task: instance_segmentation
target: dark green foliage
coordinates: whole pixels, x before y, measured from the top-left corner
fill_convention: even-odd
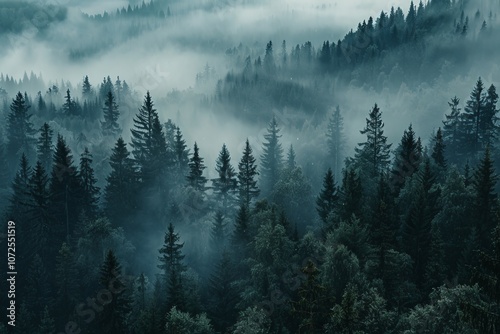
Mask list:
[[[175,132],[173,149],[174,153],[174,163],[176,170],[176,175],[178,175],[178,180],[183,180],[186,176],[188,168],[189,160],[189,151],[187,147],[186,143],[178,126]]]
[[[463,151],[464,131],[462,123],[463,118],[459,106],[460,101],[456,96],[447,104],[451,107],[451,111],[449,115],[445,115],[446,121],[443,121],[443,138],[448,150],[447,150],[450,161],[455,163],[459,161],[463,156]]]
[[[340,219],[344,221],[349,220],[353,214],[357,217],[361,217],[362,211],[362,198],[363,192],[361,180],[354,169],[350,168],[343,172],[342,184],[339,191],[339,211]]]
[[[186,268],[183,262],[184,256],[182,253],[182,248],[185,243],[179,243],[180,238],[178,234],[174,232],[174,226],[169,223],[168,231],[165,233],[164,244],[160,250],[159,263],[158,267],[162,272],[162,273],[167,293],[167,310],[169,310],[175,306],[181,310],[185,308],[185,300],[182,275]]]
[[[211,231],[211,247],[214,252],[218,255],[225,247],[226,237],[225,226],[226,226],[224,214],[219,209],[215,214]]]
[[[256,160],[253,156],[251,147],[247,138],[245,145],[245,148],[243,152],[243,155],[238,165],[239,172],[238,173],[238,179],[239,195],[240,203],[244,204],[246,207],[250,207],[251,201],[259,195],[260,191],[257,186],[257,182],[256,177],[259,174],[257,170]]]
[[[247,247],[250,241],[251,237],[249,224],[250,220],[250,215],[249,208],[243,204],[238,210],[235,222],[235,226],[233,234],[232,239],[233,244],[240,249],[242,249],[242,254],[244,251]]]
[[[91,154],[86,147],[80,158],[80,167],[78,175],[80,180],[80,185],[82,193],[80,202],[82,210],[91,218],[95,217],[98,211],[98,205],[100,188],[96,186],[97,180],[95,177],[94,171],[92,165],[93,160]]]
[[[104,103],[103,112],[104,120],[101,124],[102,133],[105,135],[109,135],[114,136],[118,135],[121,131],[120,127],[117,121],[120,115],[117,103],[115,97],[111,91],[109,91],[106,96]]]
[[[474,197],[474,218],[475,226],[479,236],[481,244],[485,245],[493,228],[495,225],[495,213],[498,207],[497,200],[497,194],[495,189],[498,178],[493,167],[493,161],[491,160],[489,147],[487,147],[483,157],[480,162],[474,174],[473,185]]]
[[[224,143],[217,159],[215,169],[217,174],[217,178],[213,179],[212,182],[215,195],[223,210],[224,214],[227,214],[235,199],[235,195],[237,190],[237,184],[236,173],[231,163],[231,159],[230,154],[225,144]]]
[[[260,187],[264,196],[268,196],[279,178],[279,174],[283,163],[283,149],[279,140],[281,137],[276,118],[274,115],[267,129],[267,134],[264,135],[265,141],[263,145],[263,153],[261,157]]]
[[[37,149],[38,159],[41,163],[45,171],[50,171],[52,168],[52,160],[54,149],[52,141],[53,131],[47,123],[44,123],[40,129],[40,135],[38,139],[37,145]]]
[[[370,112],[369,116],[366,120],[366,128],[359,132],[362,134],[366,134],[367,138],[366,142],[360,143],[356,150],[355,160],[358,167],[362,169],[363,173],[367,173],[367,176],[371,178],[378,177],[381,173],[386,171],[389,166],[390,160],[389,161],[391,144],[387,144],[387,138],[384,134],[383,128],[384,124],[382,120],[380,110],[376,104]]]
[[[392,178],[391,183],[397,192],[404,186],[405,180],[413,175],[418,169],[421,159],[421,153],[419,150],[417,139],[410,123],[408,130],[405,130],[400,144],[395,153],[395,161],[392,171]]]
[[[15,98],[10,105],[10,112],[7,117],[7,125],[6,130],[7,140],[7,152],[8,156],[13,157],[20,158],[22,154],[26,154],[30,158],[33,152],[32,145],[34,141],[33,136],[36,132],[31,121],[31,115],[27,113],[30,107],[28,103],[21,92],[18,92]]]
[[[445,150],[446,146],[443,139],[443,134],[440,127],[436,133],[434,140],[434,145],[432,149],[432,153],[431,156],[436,164],[442,169],[446,168],[447,164],[446,165]]]
[[[130,157],[130,153],[128,152],[125,141],[120,137],[117,141],[110,157],[111,172],[107,178],[107,184],[105,188],[105,211],[113,222],[118,223],[123,223],[122,218],[128,217],[136,207],[135,191],[137,192],[139,176],[133,161]]]
[[[113,251],[109,250],[106,256],[106,258],[100,269],[100,284],[107,294],[104,305],[102,305],[103,309],[101,313],[99,313],[99,327],[102,333],[119,334],[125,333],[128,327],[127,324],[127,319],[130,308],[130,302],[126,293],[127,288],[121,272],[121,266],[114,254]]]
[[[197,143],[195,142],[192,156],[189,160],[188,167],[189,165],[189,173],[187,177],[190,186],[200,192],[204,192],[207,188],[206,185],[207,181],[206,177],[203,176],[203,172],[206,167],[204,164],[204,160],[199,154],[199,149]]]
[[[79,295],[78,276],[78,270],[77,272],[74,256],[67,243],[63,243],[59,250],[56,259],[56,268],[55,272],[57,295],[56,306],[57,304],[57,309],[61,311],[63,321],[65,321],[71,314],[78,300]]]
[[[331,169],[329,168],[324,178],[323,183],[323,187],[321,191],[316,200],[316,209],[320,217],[324,224],[328,224],[329,220],[335,218],[332,216],[335,212],[335,210],[338,206],[338,196],[337,187],[335,184],[333,173]]]
[[[214,269],[209,281],[209,287],[211,296],[209,314],[213,320],[215,329],[223,332],[235,322],[237,315],[236,306],[239,300],[238,291],[234,283],[237,276],[234,266],[228,252],[224,251],[221,256]]]

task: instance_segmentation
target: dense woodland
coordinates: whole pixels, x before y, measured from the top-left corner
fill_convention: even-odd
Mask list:
[[[241,133],[241,152],[232,152],[222,142],[216,161],[208,162],[203,157],[210,144],[201,138],[188,142],[182,132],[191,124],[176,124],[155,101],[165,98],[148,93],[141,95],[122,78],[106,76],[96,85],[84,74],[81,82],[48,82],[32,72],[17,80],[6,74],[0,76],[1,123],[0,146],[0,207],[4,232],[9,220],[16,222],[16,327],[10,329],[5,318],[0,325],[0,333],[235,333],[497,333],[500,326],[500,204],[499,199],[500,141],[499,98],[495,84],[479,76],[469,83],[471,94],[435,102],[449,106],[428,126],[436,129],[431,138],[421,138],[410,123],[400,127],[401,140],[390,143],[385,132],[384,111],[374,101],[360,130],[363,140],[355,145],[346,140],[349,116],[330,94],[333,84],[368,85],[377,89],[400,84],[409,75],[420,81],[434,81],[436,72],[427,66],[438,37],[449,42],[450,53],[441,53],[433,60],[437,66],[446,61],[465,66],[466,61],[454,53],[455,49],[488,43],[495,34],[496,13],[467,12],[462,1],[433,0],[428,4],[412,5],[406,15],[399,8],[364,22],[342,40],[314,47],[310,41],[292,48],[267,42],[264,52],[242,45],[225,51],[235,68],[219,81],[209,65],[195,78],[202,88],[168,94],[177,107],[184,98],[222,119],[230,114],[245,122],[266,123],[262,144],[248,140],[252,133]],[[125,20],[129,16],[165,20],[176,15],[175,3],[157,2],[84,19],[102,21]],[[319,145],[314,152],[297,152],[285,134],[310,122],[310,135]],[[416,61],[400,61],[400,72],[385,75],[383,67],[393,59],[404,59],[410,52]],[[0,291],[8,291],[7,281],[0,281]],[[2,268],[7,268],[6,257],[1,257]]]

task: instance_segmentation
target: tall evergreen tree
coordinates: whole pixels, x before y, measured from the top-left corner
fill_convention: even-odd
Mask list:
[[[478,159],[479,152],[486,146],[483,142],[483,136],[487,126],[487,119],[485,113],[485,106],[484,85],[480,77],[479,78],[464,109],[464,118],[466,133],[466,139],[465,143],[468,150],[467,156],[472,159]]]
[[[210,242],[211,240],[211,248],[216,254],[220,254],[220,252],[225,246],[225,238],[226,240],[225,231],[225,226],[226,226],[224,214],[219,209],[215,214],[211,231],[210,235],[211,237]]]
[[[82,96],[84,100],[92,100],[94,93],[91,84],[90,84],[88,76],[86,75],[83,80],[82,91]]]
[[[337,187],[335,184],[333,173],[330,167],[324,178],[323,183],[323,187],[321,191],[316,200],[316,208],[319,215],[321,219],[325,225],[329,224],[333,218],[332,216],[335,212],[338,205],[338,192]]]
[[[53,148],[52,136],[53,138],[53,131],[47,123],[44,123],[40,129],[40,135],[38,139],[37,146],[38,159],[41,163],[45,171],[50,171],[52,167]]]
[[[134,119],[134,128],[131,129],[132,135],[132,152],[141,174],[142,181],[148,185],[154,184],[166,170],[167,164],[167,146],[165,136],[159,121],[158,115],[154,106],[150,93],[147,91],[143,105]]]
[[[29,182],[32,171],[27,159],[24,153],[21,157],[18,171],[17,171],[12,184],[12,195],[10,199],[9,215],[10,219],[21,216],[25,213],[29,203]]]
[[[344,173],[339,193],[339,199],[340,205],[339,214],[342,221],[347,221],[354,215],[359,218],[361,217],[362,210],[362,200],[363,190],[361,180],[355,170],[351,168],[344,170]]]
[[[212,180],[214,192],[220,202],[221,202],[224,213],[227,216],[228,210],[234,201],[234,195],[237,190],[237,182],[235,170],[231,164],[231,159],[230,154],[225,144],[223,146],[216,162],[216,168],[215,168],[218,177]]]
[[[384,124],[382,120],[380,110],[376,104],[369,114],[369,118],[366,119],[366,128],[359,132],[362,134],[366,134],[367,138],[365,142],[359,144],[359,147],[355,149],[356,153],[355,158],[361,166],[361,170],[366,171],[371,178],[377,177],[389,167],[390,159],[390,150],[391,144],[387,144],[387,138],[384,134],[383,128]]]
[[[496,87],[492,84],[487,91],[485,98],[485,102],[482,123],[483,145],[487,146],[494,147],[495,141],[498,137],[499,133],[499,127],[497,123],[499,119],[497,115],[499,111],[497,108],[497,105],[499,97],[496,91]]]
[[[481,245],[486,245],[490,234],[494,226],[495,217],[495,213],[498,209],[497,196],[495,189],[498,178],[495,172],[492,159],[491,159],[489,147],[487,147],[483,157],[480,162],[474,174],[473,182],[472,182],[475,200],[474,203],[474,218],[475,225]]]
[[[267,133],[264,137],[266,141],[263,148],[263,153],[261,157],[261,177],[260,181],[261,185],[260,187],[264,196],[271,194],[273,188],[279,178],[280,171],[283,163],[283,149],[279,141],[280,137],[279,133],[280,131],[278,127],[276,118],[273,116],[268,128]]]
[[[103,288],[109,290],[112,294],[110,302],[103,306],[103,310],[99,315],[101,333],[120,334],[127,332],[127,317],[130,310],[130,301],[126,293],[126,286],[121,274],[121,266],[113,252],[114,251],[109,250],[105,260],[101,267],[100,274],[100,283]]]
[[[450,114],[445,115],[446,120],[443,123],[443,138],[446,145],[448,149],[448,155],[449,159],[453,162],[458,162],[463,153],[462,152],[464,148],[463,146],[464,138],[463,116],[459,107],[460,100],[454,96],[448,104],[451,110]]]
[[[206,167],[204,163],[204,159],[199,155],[199,149],[197,143],[195,142],[193,150],[193,154],[188,163],[189,169],[189,173],[187,177],[188,183],[195,189],[201,192],[205,192],[207,188],[206,185],[207,181],[206,177],[203,176],[203,172]]]
[[[119,125],[117,121],[120,115],[119,109],[114,96],[110,90],[106,96],[104,103],[103,112],[104,120],[101,124],[102,133],[105,135],[118,135],[121,130]]]
[[[395,154],[395,160],[392,172],[392,184],[396,189],[394,190],[399,191],[404,186],[405,180],[413,175],[418,169],[421,158],[416,138],[411,123],[407,131],[405,130],[399,146]]]
[[[23,153],[27,155],[28,159],[32,154],[32,145],[34,141],[33,136],[36,132],[30,119],[32,115],[28,114],[29,106],[22,93],[18,92],[16,96],[13,100],[10,106],[10,112],[7,117],[7,151],[8,157],[12,158],[19,159]]]
[[[443,134],[440,127],[438,130],[435,136],[434,145],[432,149],[432,152],[431,156],[436,164],[442,169],[446,168],[447,164],[446,165],[445,150],[446,146],[443,139]]]
[[[334,172],[334,176],[338,179],[340,178],[345,147],[345,136],[344,131],[343,116],[341,115],[339,106],[337,106],[334,111],[329,121],[327,132],[327,144],[329,156],[329,161]]]
[[[248,246],[248,244],[251,240],[250,228],[249,223],[250,225],[250,213],[248,208],[245,204],[241,204],[238,210],[237,215],[235,221],[235,226],[232,238],[232,242],[235,247],[242,250],[243,255]]]
[[[135,194],[137,190],[139,177],[134,162],[130,157],[130,154],[123,139],[120,137],[117,141],[110,157],[111,174],[106,178],[107,182],[105,189],[105,210],[108,216],[115,224],[123,224],[123,219],[129,216],[133,213],[137,206]]]
[[[256,177],[259,174],[257,170],[256,160],[253,156],[251,147],[247,138],[246,142],[242,157],[238,165],[239,170],[238,175],[238,179],[239,195],[240,203],[246,204],[246,207],[250,207],[251,201],[259,195],[260,191],[257,186],[257,182]]]
[[[174,157],[176,172],[179,176],[177,179],[183,181],[187,175],[189,166],[188,167],[189,161],[189,151],[187,148],[187,146],[179,127],[177,127],[175,132],[174,141],[174,148],[173,146],[174,153]]]
[[[58,252],[56,259],[56,267],[55,271],[57,294],[57,298],[56,302],[57,308],[62,313],[63,319],[67,319],[73,310],[77,302],[79,285],[78,287],[78,271],[75,264],[74,256],[68,244],[63,243]]]
[[[286,166],[287,169],[292,170],[296,168],[297,166],[295,150],[294,151],[293,145],[290,145],[287,155]]]
[[[161,271],[165,280],[167,291],[167,310],[170,310],[174,306],[181,310],[185,308],[185,298],[184,294],[182,274],[186,269],[186,267],[183,263],[184,256],[182,253],[182,248],[185,243],[179,243],[180,238],[178,233],[175,233],[174,226],[170,223],[167,231],[165,234],[164,244],[160,250],[159,263],[158,267]]]
[[[51,206],[55,220],[55,225],[53,229],[54,236],[58,242],[62,242],[72,234],[75,223],[80,214],[81,202],[81,189],[79,180],[77,170],[73,163],[73,158],[70,150],[62,136],[58,135],[54,156],[49,189]]]
[[[79,176],[81,191],[82,189],[81,200],[81,207],[90,218],[92,218],[96,216],[98,209],[99,194],[100,190],[96,185],[97,183],[92,165],[93,160],[92,156],[87,147],[85,147],[84,151],[80,157],[80,167],[78,175]]]

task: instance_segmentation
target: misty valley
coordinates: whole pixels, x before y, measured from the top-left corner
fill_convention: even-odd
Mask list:
[[[367,333],[499,333],[500,325],[500,107],[497,88],[500,83],[500,0],[367,1],[291,0],[149,0],[80,1],[76,0],[0,1],[0,223],[2,318],[0,333],[206,334]]]

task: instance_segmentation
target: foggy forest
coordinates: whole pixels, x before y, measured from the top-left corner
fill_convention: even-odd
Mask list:
[[[0,333],[41,334],[138,334],[437,333],[500,333],[500,104],[500,0],[266,0],[19,0],[0,0],[0,254],[2,319]]]

